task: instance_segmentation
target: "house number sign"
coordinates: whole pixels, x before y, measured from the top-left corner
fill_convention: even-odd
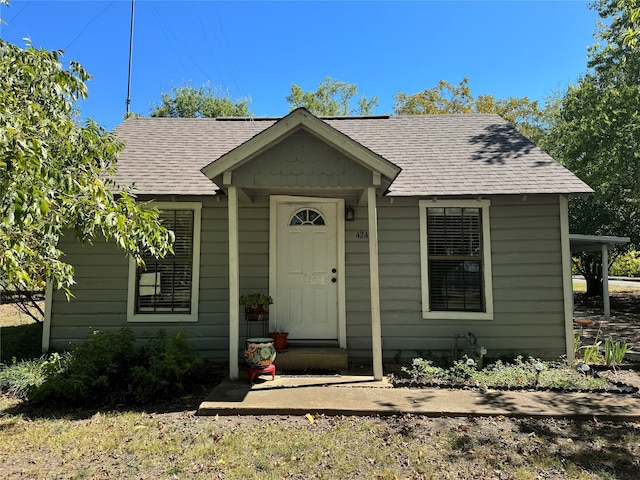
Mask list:
[[[358,230],[360,231],[356,231],[356,238],[359,239],[367,239],[369,238],[369,234],[368,230]]]

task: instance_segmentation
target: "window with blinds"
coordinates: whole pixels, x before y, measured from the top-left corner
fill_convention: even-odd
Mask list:
[[[461,207],[429,207],[427,211],[427,255],[429,282],[429,303],[431,311],[450,311],[481,312],[485,311],[483,287],[483,268],[482,209]]]
[[[138,268],[137,273],[135,314],[161,313],[166,314],[191,314],[192,276],[193,270],[194,220],[194,210],[166,210],[161,212],[160,217],[164,226],[175,233],[174,254],[161,259],[157,259],[149,255],[142,255],[147,268]]]

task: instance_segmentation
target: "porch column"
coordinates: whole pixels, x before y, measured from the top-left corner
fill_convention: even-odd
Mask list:
[[[608,245],[604,242],[601,247],[602,257],[602,271],[603,293],[604,315],[606,319],[610,319],[610,301],[608,279],[609,281],[608,254]]]
[[[239,375],[238,361],[239,349],[238,343],[239,341],[239,252],[238,209],[238,196],[236,187],[230,185],[227,189],[228,204],[229,256],[229,375],[232,380],[236,380]]]
[[[382,349],[380,305],[379,282],[378,243],[376,192],[375,187],[368,187],[367,196],[368,215],[369,225],[369,252],[370,274],[371,319],[371,323],[373,374],[375,380],[382,380],[383,374]]]

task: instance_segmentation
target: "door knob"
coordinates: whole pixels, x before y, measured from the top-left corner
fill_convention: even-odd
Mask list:
[[[330,271],[333,271],[331,272],[335,274],[337,272],[336,268],[334,268]]]
[[[336,283],[337,281],[337,280],[335,277],[331,279],[332,283]]]

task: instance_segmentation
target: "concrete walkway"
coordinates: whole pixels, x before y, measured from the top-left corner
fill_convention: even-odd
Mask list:
[[[234,381],[226,380],[214,389],[198,410],[198,415],[266,415],[283,414],[292,415],[317,414],[340,415],[382,415],[409,414],[429,416],[490,416],[596,418],[603,420],[640,421],[640,394],[565,393],[528,391],[466,390],[429,388],[421,389],[394,388],[385,381],[377,382],[368,376],[337,376],[277,376],[273,381],[267,376],[261,377],[253,386],[245,379]]]

